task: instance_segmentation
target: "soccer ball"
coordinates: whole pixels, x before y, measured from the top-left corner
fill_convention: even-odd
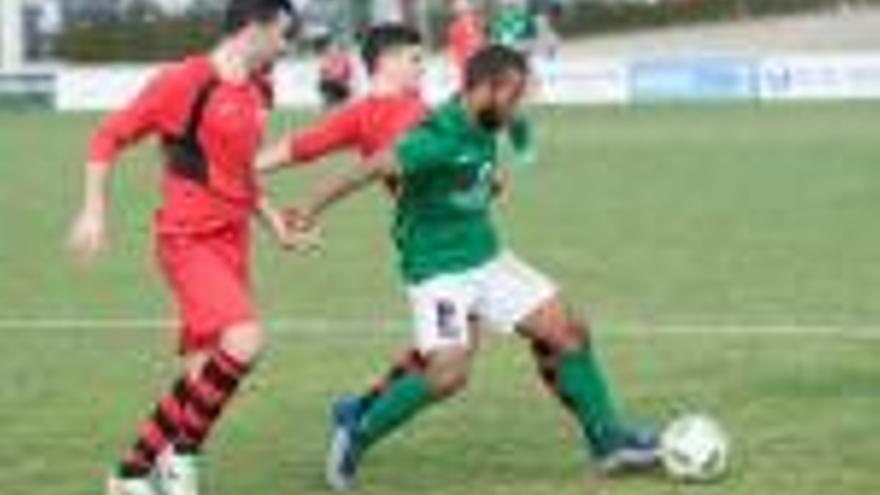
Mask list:
[[[726,434],[717,422],[709,416],[701,414],[687,414],[672,421],[662,432],[660,440],[660,454],[663,465],[669,476],[677,480],[693,482],[708,482],[720,478],[727,469],[729,453],[729,442]]]

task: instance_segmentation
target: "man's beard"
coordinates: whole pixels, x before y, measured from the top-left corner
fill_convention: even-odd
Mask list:
[[[486,108],[479,111],[477,115],[477,120],[480,126],[484,129],[491,132],[497,132],[504,124],[504,118],[498,110],[494,108]]]

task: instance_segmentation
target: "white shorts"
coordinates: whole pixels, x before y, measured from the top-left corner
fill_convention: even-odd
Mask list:
[[[505,252],[480,267],[462,272],[437,276],[407,288],[414,319],[417,345],[420,351],[426,352],[449,346],[470,345],[469,316],[475,316],[488,327],[501,333],[512,333],[520,322],[547,301],[556,295],[557,287],[551,280],[510,253]]]

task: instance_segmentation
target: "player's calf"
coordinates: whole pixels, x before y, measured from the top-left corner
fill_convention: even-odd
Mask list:
[[[108,492],[116,491],[120,493],[135,492],[153,485],[152,476],[157,457],[179,438],[183,416],[190,391],[186,378],[180,378],[175,383],[171,391],[158,400],[151,414],[141,423],[137,439],[125,453],[114,477],[108,481]]]
[[[338,491],[350,490],[355,484],[357,469],[365,452],[378,442],[399,429],[429,405],[460,390],[466,385],[470,360],[470,351],[464,346],[454,346],[432,352],[427,357],[417,351],[407,352],[392,368],[386,377],[363,396],[356,398],[343,397],[336,401],[331,412],[331,434],[326,461],[325,479],[330,487]]]
[[[560,399],[574,415],[581,427],[589,449],[603,471],[610,473],[656,465],[657,455],[656,435],[638,434],[631,428],[624,425],[611,394],[610,385],[592,348],[587,326],[564,309],[562,302],[555,298],[542,305],[521,323],[521,331],[533,341],[533,347],[540,356],[540,370],[545,380],[554,380],[550,385]]]
[[[187,361],[192,365],[187,382],[188,393],[179,422],[179,432],[172,448],[163,453],[157,469],[158,481],[165,495],[198,495],[198,457],[202,447],[230,401],[236,394],[240,384],[252,369],[261,354],[264,344],[263,330],[258,324],[250,322],[229,327],[222,335],[218,346],[211,350],[200,350],[192,354],[193,358]]]

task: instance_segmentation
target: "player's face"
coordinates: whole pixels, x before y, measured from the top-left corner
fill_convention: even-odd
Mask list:
[[[528,82],[527,75],[511,69],[500,81],[489,83],[484,87],[485,95],[481,106],[477,111],[477,119],[481,126],[490,131],[496,131],[509,124],[525,94]]]
[[[400,87],[409,90],[416,90],[420,88],[424,71],[423,61],[424,55],[422,47],[417,45],[412,45],[399,48],[387,54],[382,62],[382,71]]]
[[[256,67],[263,67],[271,64],[284,54],[295,33],[295,27],[290,16],[282,12],[273,21],[266,23],[254,23],[251,27],[249,49],[251,60]]]

